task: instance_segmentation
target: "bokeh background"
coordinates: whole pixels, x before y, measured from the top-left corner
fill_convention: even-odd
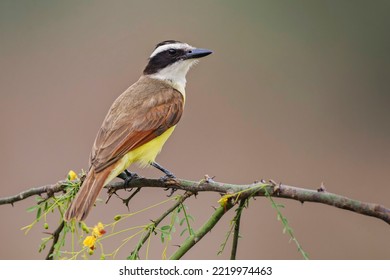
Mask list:
[[[206,173],[219,181],[234,183],[248,183],[268,177],[287,184],[316,189],[323,181],[328,191],[348,196],[356,199],[390,206],[390,75],[390,1],[93,1],[24,1],[0,0],[0,155],[1,197],[12,195],[29,188],[52,183],[64,178],[69,170],[87,169],[91,146],[107,110],[117,96],[138,79],[155,44],[166,39],[182,40],[198,47],[213,49],[214,53],[200,62],[187,76],[187,100],[184,116],[157,161],[181,178],[200,180]],[[285,205],[284,213],[300,243],[312,259],[386,259],[390,257],[389,227],[383,221],[323,205],[282,200],[277,201]],[[257,198],[243,214],[242,230],[237,257],[241,259],[302,259],[294,244],[290,242],[269,202],[263,198]],[[45,231],[40,223],[26,236],[19,228],[34,221],[35,214],[25,212],[36,201],[32,198],[25,201],[0,207],[1,235],[0,259],[43,259],[48,251],[38,254],[38,247]],[[190,259],[229,259],[230,242],[222,256],[217,254],[235,212],[231,211],[185,258]],[[189,213],[195,218],[194,227],[199,227],[213,211],[219,198],[218,194],[201,194],[187,203]],[[98,221],[110,222],[115,214],[128,212],[119,200],[113,198],[107,206],[100,202],[86,222],[91,226]],[[149,189],[141,192],[131,204],[130,211],[136,211],[165,199],[163,190]],[[161,208],[134,216],[126,226],[146,224],[166,208]],[[160,259],[163,247],[157,235],[152,241],[149,258]],[[160,177],[160,173],[152,169],[132,169],[145,176]],[[117,256],[124,259],[132,249],[134,243],[130,243]],[[168,245],[168,255],[174,251],[179,240]],[[113,240],[105,246],[117,248],[119,240]],[[55,229],[57,219],[52,219],[49,231]]]

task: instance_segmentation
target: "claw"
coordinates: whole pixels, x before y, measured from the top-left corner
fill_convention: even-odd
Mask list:
[[[176,191],[178,189],[174,188],[168,188],[164,189],[167,190],[171,189],[171,191],[167,196],[167,197],[171,197]]]

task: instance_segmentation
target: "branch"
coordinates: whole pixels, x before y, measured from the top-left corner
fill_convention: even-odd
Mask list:
[[[313,202],[320,203],[355,212],[360,214],[374,217],[383,220],[390,225],[390,209],[378,204],[364,202],[356,200],[343,196],[325,191],[323,187],[317,190],[296,187],[283,184],[277,184],[272,181],[268,183],[260,182],[244,185],[240,185],[216,182],[207,177],[198,182],[181,179],[173,179],[169,178],[166,180],[157,179],[139,178],[130,181],[126,187],[124,182],[116,182],[108,184],[106,188],[111,192],[122,189],[147,187],[180,189],[194,193],[205,192],[216,192],[222,194],[227,194],[240,193],[240,198],[244,198],[252,194],[251,190],[257,189],[255,196],[266,196],[266,193],[274,197],[296,200],[302,202]],[[14,196],[0,198],[0,205],[5,204],[12,204],[33,195],[40,195],[47,193],[49,196],[55,193],[64,191],[65,188],[69,186],[69,181],[64,180],[54,184],[30,189]],[[78,181],[72,181],[73,183]]]
[[[62,230],[63,230],[65,223],[66,222],[62,221],[58,228],[55,231],[52,235],[53,236],[53,240],[52,245],[47,255],[46,260],[53,260],[53,255],[55,248],[55,246],[57,243]]]
[[[198,182],[180,179],[171,179],[165,180],[141,178],[131,181],[129,185],[125,187],[123,182],[118,182],[107,185],[106,188],[117,190],[120,189],[144,187],[169,188],[179,189],[196,193],[203,192],[217,192],[221,194],[229,194],[248,191],[259,188],[255,196],[266,196],[267,192],[271,196],[300,201],[301,203],[306,202],[314,202],[332,206],[364,215],[374,217],[383,220],[390,225],[390,209],[378,204],[359,201],[340,195],[328,192],[322,187],[317,190],[308,189],[281,184],[277,184],[271,180],[269,183],[260,182],[256,182],[252,184],[240,185],[216,182],[207,177]],[[248,192],[245,196],[244,193],[241,198],[246,198],[244,197],[252,194]]]
[[[64,180],[62,181],[58,181],[57,183],[38,187],[29,189],[25,191],[19,193],[19,194],[12,196],[0,198],[0,205],[9,204],[13,205],[14,203],[25,199],[31,196],[37,195],[41,195],[45,193],[49,196],[51,196],[55,193],[63,191],[68,185],[69,187],[69,182]]]

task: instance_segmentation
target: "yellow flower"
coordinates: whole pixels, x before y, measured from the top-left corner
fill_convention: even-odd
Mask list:
[[[98,238],[107,232],[104,230],[104,226],[100,221],[97,225],[96,224],[92,230],[92,234],[86,237],[83,242],[83,245],[90,248],[90,251],[93,251],[95,248],[95,244]],[[85,223],[84,226],[86,227]]]
[[[105,229],[104,231],[104,226],[100,221],[93,229],[92,235],[97,237],[101,237],[102,235],[106,233]]]
[[[71,169],[68,173],[67,177],[69,181],[70,181],[74,180],[78,178],[77,174],[72,170]]]
[[[94,248],[94,247],[97,237],[96,237],[92,235],[93,236],[88,236],[84,239],[83,244],[84,246],[89,247],[92,251]]]

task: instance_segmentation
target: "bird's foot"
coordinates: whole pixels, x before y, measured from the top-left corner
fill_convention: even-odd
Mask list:
[[[176,177],[173,173],[166,169],[156,162],[151,162],[150,165],[158,169],[164,173],[166,175],[162,177],[161,176],[160,180],[167,181],[167,180],[176,178]]]
[[[159,180],[165,184],[170,185],[174,185],[174,184],[176,177],[171,173],[166,175],[165,175],[160,178]],[[177,189],[177,188],[169,186],[163,190],[167,191],[170,190],[170,192],[167,196],[167,197],[171,197]]]
[[[135,179],[139,178],[139,176],[138,174],[129,172],[126,168],[123,172],[116,177],[123,179],[121,180],[124,180],[125,187],[129,186],[130,182]]]
[[[160,178],[159,180],[163,182],[165,182],[169,181],[173,179],[176,179],[176,176],[171,173],[169,174],[167,174],[161,177]]]

